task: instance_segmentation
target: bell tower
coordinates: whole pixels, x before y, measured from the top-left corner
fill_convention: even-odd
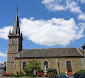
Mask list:
[[[12,32],[10,29],[9,33],[8,38],[9,36],[8,43],[8,47],[7,60],[7,68],[6,72],[9,73],[14,73],[15,69],[15,57],[18,52],[22,50],[22,42],[23,38],[22,37],[22,33],[20,31],[19,21],[18,16],[18,12],[17,12],[14,24]]]

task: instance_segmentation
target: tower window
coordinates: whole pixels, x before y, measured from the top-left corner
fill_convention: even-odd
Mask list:
[[[46,61],[44,61],[44,68],[46,64],[46,70],[48,67],[48,62]]]
[[[11,56],[11,59],[15,58],[13,57],[15,56]]]
[[[24,60],[23,65],[23,69],[25,69],[25,67],[27,64]]]
[[[14,50],[14,46],[12,46],[12,52]]]
[[[12,45],[14,45],[15,41],[16,40],[12,39]]]

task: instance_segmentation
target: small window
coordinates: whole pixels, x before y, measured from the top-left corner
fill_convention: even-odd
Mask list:
[[[14,50],[14,46],[12,46],[12,52]]]
[[[11,56],[11,59],[15,58],[13,57],[15,56]]]
[[[14,45],[15,41],[16,40],[12,39],[12,45]]]
[[[27,64],[24,60],[23,65],[23,69],[25,69],[25,67]]]
[[[46,60],[44,63],[44,68],[46,64],[46,70],[48,67],[48,62]]]

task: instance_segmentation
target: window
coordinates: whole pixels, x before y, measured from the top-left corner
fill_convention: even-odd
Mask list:
[[[16,40],[12,39],[12,45],[14,45],[15,41]]]
[[[11,56],[11,60],[12,59],[15,57]]]
[[[27,63],[24,61],[23,64],[23,69],[24,69]]]
[[[12,46],[12,52],[14,50],[14,46]]]
[[[67,70],[71,70],[72,69],[71,64],[71,62],[69,61],[66,62]]]
[[[46,70],[48,67],[48,62],[46,61],[44,61],[44,68],[46,64]]]

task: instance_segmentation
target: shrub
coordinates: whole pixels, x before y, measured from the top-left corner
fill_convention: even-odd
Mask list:
[[[36,77],[38,75],[34,75],[33,73],[32,77]]]
[[[22,75],[18,74],[15,74],[12,76],[16,77],[20,77]]]
[[[33,74],[27,74],[24,76],[33,77],[37,77],[37,75]]]
[[[49,68],[47,69],[48,73],[52,73],[57,74],[57,70],[53,68]]]
[[[15,74],[11,73],[2,73],[2,76],[13,76]]]
[[[16,77],[27,76],[22,73],[20,74],[15,74],[12,76]]]
[[[80,70],[75,73],[85,73],[85,68],[84,70]]]
[[[46,76],[46,77],[54,75],[52,73],[48,73],[46,74],[39,72],[38,71],[37,76],[42,77]]]

